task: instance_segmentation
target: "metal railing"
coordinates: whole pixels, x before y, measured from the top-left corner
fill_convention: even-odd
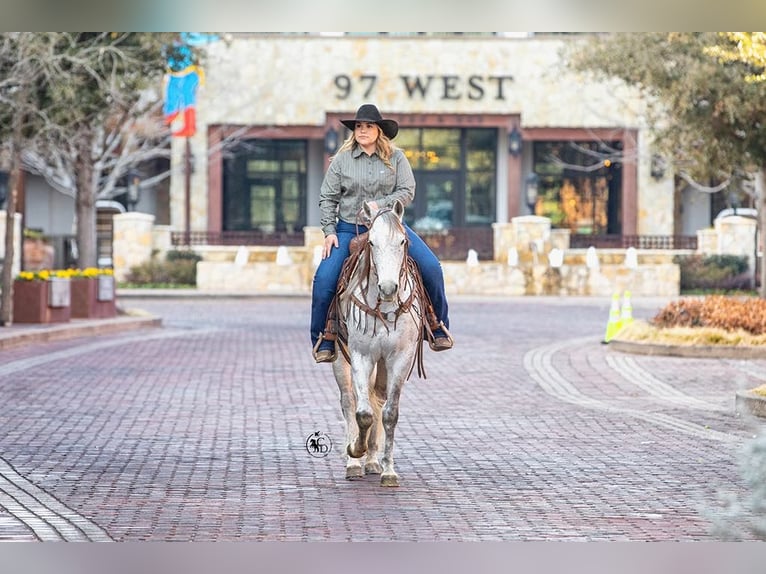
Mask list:
[[[476,251],[480,260],[492,260],[494,256],[493,247],[493,230],[489,227],[464,227],[435,232],[419,232],[418,234],[426,243],[441,261],[465,261],[468,255],[469,250],[472,249]]]
[[[233,231],[211,232],[194,231],[190,232],[171,232],[171,242],[173,246],[225,245],[230,246],[235,245],[292,246],[302,246],[304,242],[304,232],[291,233],[285,232],[275,232],[271,233],[251,230],[252,231]]]
[[[417,233],[429,246],[441,261],[464,261],[471,249],[476,251],[480,260],[492,260],[494,255],[493,248],[493,230],[489,227],[463,227],[440,231],[422,232]],[[183,232],[171,232],[171,242],[173,246],[227,245],[298,246],[304,245],[304,232],[290,233],[285,232],[237,231],[207,232],[194,231],[189,233]],[[589,247],[622,249],[632,247],[639,249],[663,249],[667,250],[680,249],[697,250],[697,236],[669,235],[584,235],[572,234],[570,238],[570,248],[585,248]]]
[[[637,249],[676,250],[680,249],[697,250],[697,236],[679,235],[621,235],[617,234],[599,235],[591,235],[571,234],[570,239],[570,248],[587,248],[591,246],[598,248],[611,248],[616,249],[633,247]]]

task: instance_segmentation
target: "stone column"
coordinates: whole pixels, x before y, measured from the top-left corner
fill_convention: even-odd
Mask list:
[[[732,216],[718,219],[714,222],[718,238],[718,246],[717,253],[721,255],[734,255],[747,257],[749,270],[753,272],[755,268],[755,232],[757,227],[757,223],[755,219],[739,216]]]
[[[698,241],[697,248],[697,253],[704,255],[712,255],[717,253],[718,247],[718,235],[716,230],[708,228],[699,230],[696,232]]]
[[[513,217],[512,224],[514,228],[515,246],[518,252],[520,262],[529,262],[536,264],[547,261],[547,254],[550,249],[551,231],[551,224],[549,218],[532,215],[528,216]]]
[[[515,227],[513,223],[507,223],[499,222],[497,223],[492,223],[493,233],[493,261],[501,263],[508,263],[508,252],[510,248],[516,247],[515,231]]]
[[[128,273],[132,267],[151,260],[153,248],[153,224],[155,219],[154,215],[136,212],[129,212],[113,215],[113,260],[115,280],[119,282],[125,281]]]

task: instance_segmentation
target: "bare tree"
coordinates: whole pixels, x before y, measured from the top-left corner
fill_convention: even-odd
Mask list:
[[[0,82],[0,132],[6,148],[11,173],[6,208],[5,259],[2,270],[2,295],[0,299],[0,325],[11,325],[13,321],[13,262],[16,257],[14,240],[15,230],[15,218],[21,178],[21,149],[34,139],[36,132],[32,127],[37,121],[34,86],[39,77],[39,69],[40,54],[28,33],[4,34],[0,41],[0,71],[2,75]]]
[[[25,170],[41,175],[51,186],[75,199],[77,240],[80,267],[96,265],[96,200],[114,197],[124,191],[123,181],[131,170],[150,160],[169,157],[170,130],[162,121],[160,88],[168,61],[179,45],[177,33],[58,33],[24,33],[41,56],[29,61],[40,71],[33,86],[37,94],[35,116],[38,126],[36,137],[25,145],[21,158]]]
[[[766,171],[766,141],[763,137],[766,113],[762,103],[766,92],[766,84],[751,73],[762,70],[757,63],[734,58],[730,61],[722,61],[716,56],[727,51],[737,39],[713,33],[616,33],[595,37],[592,42],[575,45],[569,56],[569,62],[575,69],[591,71],[601,77],[618,77],[627,84],[641,89],[650,105],[650,123],[658,145],[681,178],[699,190],[712,192],[726,187],[751,195],[758,212],[758,226],[762,239],[766,234],[766,191],[762,184]],[[766,299],[766,264],[761,263],[760,296]]]

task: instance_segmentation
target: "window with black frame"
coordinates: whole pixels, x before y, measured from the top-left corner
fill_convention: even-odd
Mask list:
[[[307,145],[304,140],[249,140],[240,142],[227,152],[224,162],[223,193],[223,230],[228,231],[258,231],[266,234],[275,233],[300,233],[306,224],[306,193]]]
[[[539,178],[538,197],[533,209],[534,214],[550,218],[553,227],[570,229],[573,234],[597,235],[621,233],[621,227],[622,147],[621,142],[581,141],[555,141],[551,142],[535,142],[533,148],[533,170]]]
[[[399,131],[395,144],[403,149],[412,166],[416,181],[417,188],[415,201],[406,209],[405,219],[415,230],[426,232],[441,231],[456,227],[489,226],[495,219],[496,176],[497,162],[497,133],[496,129],[476,128],[404,128]]]

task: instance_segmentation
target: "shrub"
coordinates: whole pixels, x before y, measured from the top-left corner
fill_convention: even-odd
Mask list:
[[[190,251],[169,251],[164,261],[152,260],[131,268],[126,278],[128,284],[143,285],[196,286],[196,263],[202,259],[198,254]]]
[[[651,321],[654,326],[661,327],[711,327],[718,328],[728,331],[743,330],[754,335],[761,335],[766,334],[766,300],[757,298],[737,297],[729,297],[721,295],[712,295],[700,298],[687,298],[672,302],[665,306]]]
[[[194,251],[189,251],[173,250],[167,252],[166,257],[166,261],[170,262],[179,261],[192,261],[195,263],[201,261],[202,257]]]
[[[680,266],[680,287],[682,291],[699,290],[742,290],[751,288],[753,278],[748,272],[748,260],[746,256],[724,255],[706,255],[695,254],[691,255],[677,256],[673,260]]]

